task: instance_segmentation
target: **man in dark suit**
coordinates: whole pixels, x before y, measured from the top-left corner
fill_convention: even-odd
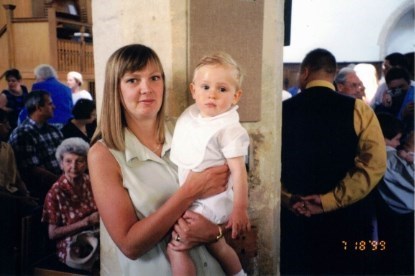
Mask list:
[[[373,230],[370,223],[370,214],[361,202],[373,189],[384,174],[386,167],[386,159],[385,146],[378,120],[371,108],[362,101],[336,93],[333,83],[336,72],[336,59],[330,52],[324,49],[315,49],[307,54],[302,63],[299,78],[301,93],[283,102],[282,151],[282,190],[281,237],[281,274],[322,274],[355,273],[362,268],[354,251],[356,242],[365,241],[366,247],[363,251],[370,250],[369,244],[373,236]],[[358,213],[361,209],[367,213],[363,220],[368,223],[361,225],[362,217]]]

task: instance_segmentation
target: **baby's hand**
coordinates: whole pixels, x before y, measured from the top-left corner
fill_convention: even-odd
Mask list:
[[[240,234],[244,232],[246,232],[250,230],[251,226],[248,215],[247,210],[242,208],[234,208],[231,215],[227,225],[226,224],[226,228],[231,228],[232,226],[232,238],[234,239]]]
[[[409,163],[413,163],[414,161],[414,156],[413,152],[408,152],[404,150],[400,150],[399,152],[398,150],[398,155],[402,158]]]

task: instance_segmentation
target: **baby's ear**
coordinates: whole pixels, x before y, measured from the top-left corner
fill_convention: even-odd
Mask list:
[[[234,93],[233,105],[234,103],[234,105],[237,104],[239,102],[240,98],[242,95],[242,90],[240,89],[238,90]]]
[[[195,85],[192,81],[189,85],[189,89],[191,94],[192,94],[193,100],[195,98],[195,94],[194,96],[195,90]]]

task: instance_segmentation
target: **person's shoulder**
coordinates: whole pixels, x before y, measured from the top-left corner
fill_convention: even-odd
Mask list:
[[[121,152],[114,149],[110,149],[102,140],[100,140],[93,144],[88,152],[88,166],[90,170],[102,171],[106,171],[110,167],[114,168],[114,167],[119,169],[119,164],[117,158],[124,158],[124,152]]]
[[[60,136],[64,136],[63,135],[60,129],[57,127],[51,124],[47,123],[45,123],[45,126],[49,132],[51,132],[59,134]]]
[[[16,135],[26,134],[28,132],[33,132],[34,130],[34,126],[29,119],[28,117],[27,119],[26,119],[12,131],[11,135],[15,134]]]
[[[359,112],[361,114],[369,115],[373,115],[375,114],[373,108],[362,100],[359,99],[355,99],[354,106],[355,110]]]
[[[99,140],[91,146],[88,152],[88,159],[96,159],[97,161],[101,158],[103,157],[111,154],[109,149],[105,144],[103,141]]]

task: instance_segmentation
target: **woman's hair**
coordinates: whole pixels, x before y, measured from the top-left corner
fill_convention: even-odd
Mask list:
[[[408,71],[406,69],[398,67],[392,67],[387,73],[385,77],[385,80],[387,84],[389,84],[394,80],[400,79],[404,79],[406,83],[410,84],[411,82],[410,76]]]
[[[76,81],[79,86],[81,86],[83,83],[83,78],[81,73],[75,71],[72,71],[68,72],[67,76],[70,77],[71,77]]]
[[[58,147],[55,153],[55,156],[60,163],[63,159],[64,154],[68,153],[75,154],[79,156],[87,157],[87,154],[89,150],[89,144],[81,138],[77,137],[74,137],[63,140],[62,142]]]
[[[10,77],[12,77],[17,78],[15,79],[19,81],[23,78],[22,77],[19,71],[19,70],[12,68],[13,69],[8,69],[10,70],[5,71],[1,77],[3,77],[4,76],[7,81]]]
[[[50,96],[49,92],[42,90],[35,90],[31,92],[30,92],[27,97],[25,101],[25,106],[27,110],[29,115],[36,111],[37,107],[42,106],[42,107],[45,105],[46,101],[45,96]]]
[[[91,100],[87,99],[79,99],[76,103],[72,110],[72,115],[75,117],[73,118],[79,120],[86,119],[90,119],[91,115],[92,112],[96,109],[95,102]]]
[[[120,85],[121,79],[126,73],[138,71],[144,69],[147,65],[152,63],[160,70],[163,81],[163,99],[161,107],[157,115],[157,130],[159,142],[163,144],[165,137],[164,129],[165,119],[164,115],[165,95],[165,77],[163,68],[158,56],[151,48],[140,44],[132,44],[123,47],[114,52],[110,57],[106,64],[105,79],[103,95],[103,99],[100,117],[94,137],[92,139],[92,143],[96,142],[100,137],[108,147],[121,151],[125,149],[124,134],[124,128],[126,125],[125,113],[122,101]]]
[[[198,70],[199,69],[204,66],[211,65],[229,66],[230,67],[234,70],[235,74],[235,78],[237,81],[238,89],[242,86],[243,75],[239,66],[237,62],[228,54],[224,52],[217,52],[210,55],[205,56],[200,59],[194,70],[193,78],[194,80],[195,75]]]
[[[41,80],[45,80],[52,77],[57,78],[57,74],[55,69],[50,65],[46,64],[40,64],[42,65],[38,65],[34,70],[34,73],[37,79]]]

